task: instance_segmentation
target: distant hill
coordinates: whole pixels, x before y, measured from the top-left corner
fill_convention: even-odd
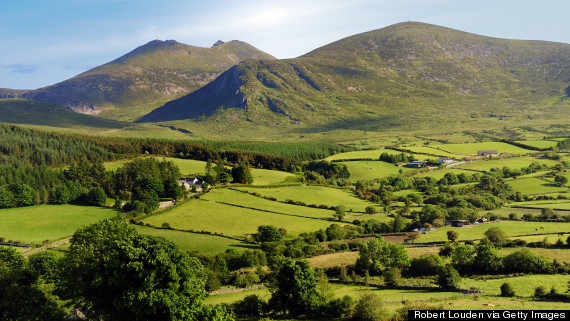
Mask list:
[[[457,125],[484,127],[487,122],[505,126],[530,120],[568,120],[568,101],[562,101],[570,81],[570,45],[561,43],[501,39],[486,37],[428,24],[407,22],[352,36],[324,46],[295,59],[279,60],[247,60],[230,69],[202,88],[176,100],[172,101],[140,118],[138,122],[157,122],[189,119],[204,121],[211,119],[223,130],[219,122],[225,118],[248,127],[252,124],[275,128],[308,131],[324,131],[337,128],[347,128],[375,131],[412,126],[414,130],[431,126],[438,129]],[[233,117],[222,117],[230,113]]]
[[[211,48],[194,47],[171,40],[164,41],[154,40],[113,61],[88,71],[70,79],[54,85],[30,91],[21,91],[0,89],[0,98],[23,98],[60,105],[80,113],[103,116],[107,118],[123,120],[133,120],[173,99],[183,96],[203,86],[234,65],[246,59],[274,59],[273,57],[242,41],[232,41],[225,43],[219,41]]]
[[[129,123],[112,120],[104,119],[99,117],[81,114],[69,111],[63,107],[58,105],[22,99],[0,99],[0,123],[7,123],[55,127],[91,133],[95,131],[105,131],[122,128],[132,125]]]

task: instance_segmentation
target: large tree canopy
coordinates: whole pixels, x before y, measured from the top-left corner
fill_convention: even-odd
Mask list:
[[[204,314],[202,301],[206,294],[204,287],[206,275],[204,269],[197,259],[191,258],[166,239],[139,234],[125,223],[105,220],[77,231],[72,238],[70,248],[63,261],[63,287],[70,297],[78,303],[86,304],[106,320],[197,320]]]

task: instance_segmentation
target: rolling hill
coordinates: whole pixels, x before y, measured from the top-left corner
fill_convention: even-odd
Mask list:
[[[242,41],[232,41],[225,43],[219,41],[211,48],[194,47],[171,40],[164,41],[154,40],[113,61],[88,71],[70,79],[54,85],[30,91],[19,91],[0,88],[0,98],[23,98],[60,105],[80,113],[102,116],[106,118],[128,121],[135,119],[173,99],[178,98],[199,88],[213,80],[220,74],[241,61],[253,58],[273,59],[273,57]]]
[[[320,132],[342,128],[368,131],[441,129],[466,128],[476,130],[537,123],[545,124],[568,123],[567,109],[570,105],[565,97],[570,90],[570,45],[561,43],[490,38],[438,26],[414,22],[407,22],[352,36],[324,46],[295,59],[279,60],[247,60],[233,67],[205,86],[185,96],[170,102],[140,118],[137,122],[160,122],[171,121],[179,126],[208,128],[212,133],[216,130],[228,132],[228,128],[270,128],[274,131],[293,132]]]
[[[0,99],[0,123],[22,124],[36,126],[47,126],[51,131],[57,128],[70,129],[76,131],[88,133],[96,133],[128,127],[132,124],[126,122],[104,119],[99,117],[72,112],[58,105],[28,100],[11,98],[9,99]]]

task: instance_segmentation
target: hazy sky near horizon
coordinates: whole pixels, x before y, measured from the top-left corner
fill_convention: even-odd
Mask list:
[[[280,59],[297,57],[314,49],[345,37],[406,21],[420,21],[487,36],[512,39],[541,40],[570,43],[570,0],[325,0],[298,0],[276,1],[244,0],[237,1],[219,0],[200,1],[188,0],[19,0],[3,1],[0,11],[0,88],[33,89],[57,83],[112,60],[154,39],[166,40],[171,39],[194,46],[209,47],[218,40],[239,40],[244,41]]]

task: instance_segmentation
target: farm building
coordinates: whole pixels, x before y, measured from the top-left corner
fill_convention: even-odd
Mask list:
[[[439,158],[438,161],[441,164],[451,163],[455,162],[455,160],[451,158]]]
[[[496,156],[500,153],[497,152],[497,150],[480,150],[477,152],[477,156],[484,156],[482,157],[491,156]]]
[[[422,168],[427,167],[427,161],[413,161],[407,164],[405,164],[402,166],[409,168]]]
[[[451,221],[451,226],[456,227],[463,227],[465,225],[470,225],[470,221],[468,220],[453,220],[455,221]]]
[[[197,190],[198,189],[202,187],[203,181],[201,181],[196,178],[182,178],[178,180],[177,181],[180,186],[182,186],[187,189],[191,189],[193,185],[196,185]]]

